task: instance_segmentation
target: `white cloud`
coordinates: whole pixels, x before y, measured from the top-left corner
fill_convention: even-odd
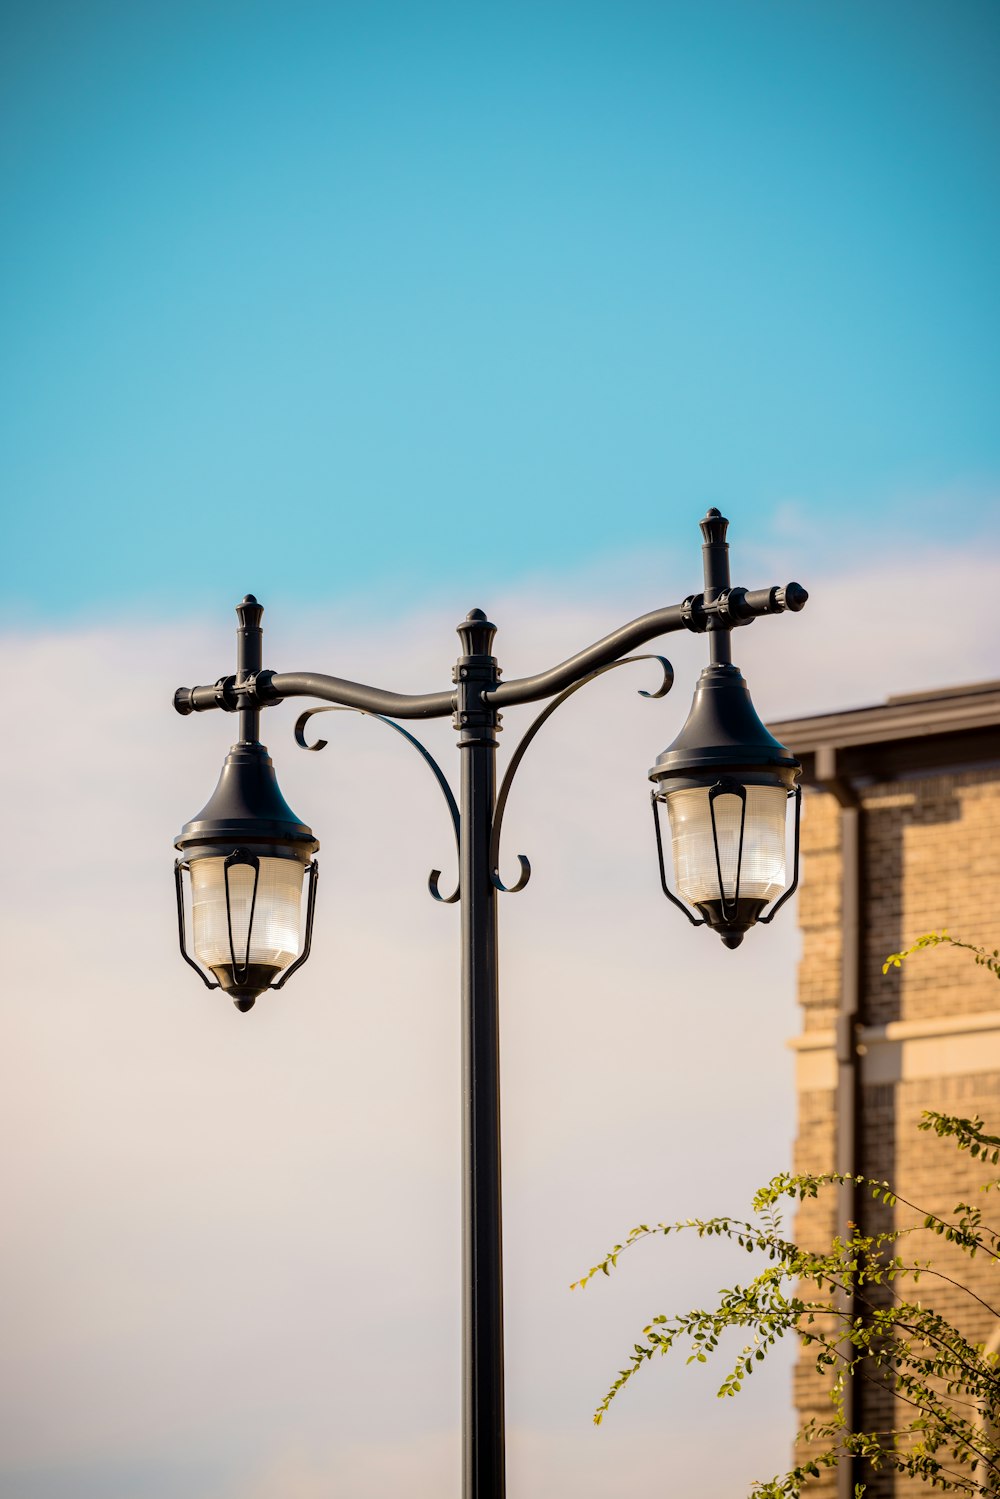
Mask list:
[[[376,724],[337,715],[322,756],[293,749],[289,705],[264,719],[284,791],[323,840],[316,956],[284,992],[243,1018],[180,964],[173,925],[170,837],[209,795],[233,726],[219,715],[181,720],[168,707],[172,687],[227,670],[232,638],[226,620],[197,620],[170,632],[137,625],[5,639],[8,762],[2,1078],[4,1340],[0,1352],[1,1462],[25,1472],[53,1463],[70,1472],[126,1459],[155,1465],[180,1451],[232,1476],[204,1498],[385,1494],[457,1494],[459,1214],[457,911],[433,906],[423,887],[429,867],[454,868],[450,832],[438,794],[420,761]],[[635,1221],[740,1205],[756,1181],[785,1165],[794,1126],[791,1063],[782,1043],[793,1030],[796,934],[791,913],[732,954],[667,908],[656,886],[644,771],[681,723],[705,642],[688,636],[668,642],[679,684],[662,704],[639,699],[644,667],[606,676],[561,710],[534,745],[508,807],[505,868],[524,850],[536,871],[526,893],[502,901],[506,1256],[512,1494],[597,1494],[698,1469],[698,1448],[716,1429],[718,1499],[783,1462],[791,1429],[786,1365],[734,1408],[679,1368],[651,1367],[599,1433],[588,1414],[649,1314],[690,1304],[725,1282],[730,1266],[684,1246],[648,1245],[610,1282],[571,1296],[568,1283]],[[959,554],[910,552],[855,570],[799,569],[814,595],[803,615],[760,623],[735,638],[758,704],[775,718],[993,674],[991,619],[1000,563]],[[447,684],[454,619],[428,615],[336,632],[313,616],[272,620],[267,659],[415,689]],[[590,578],[497,601],[506,676],[539,669],[656,600],[631,588],[593,602]],[[425,735],[450,771],[458,769],[448,726],[428,725]],[[506,718],[508,748],[530,709]]]

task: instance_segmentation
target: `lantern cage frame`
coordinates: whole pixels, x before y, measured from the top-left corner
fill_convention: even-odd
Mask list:
[[[708,789],[716,874],[719,892],[718,903],[703,900],[689,903],[671,889],[667,876],[659,807],[678,786],[673,786],[668,790],[653,790],[650,795],[653,817],[661,889],[668,900],[682,912],[693,927],[707,926],[719,933],[725,945],[732,948],[740,945],[747,930],[753,925],[768,925],[798,888],[800,867],[801,785],[785,787],[787,797],[794,801],[792,868],[791,878],[784,891],[770,901],[751,898],[740,905],[743,850],[746,825],[746,790],[749,785],[761,784],[776,788],[783,783],[775,779],[747,774],[743,777],[723,776],[713,782],[686,781],[686,788],[704,784]],[[737,795],[742,804],[733,895],[726,897],[714,803],[720,795]],[[703,913],[699,918],[693,915],[691,905]]]
[[[309,880],[306,908],[305,929],[302,937],[300,954],[281,972],[279,977],[263,987],[247,982],[251,968],[250,957],[260,869],[259,857],[247,849],[237,848],[223,858],[228,940],[235,984],[225,986],[217,979],[210,979],[199,961],[188,950],[183,874],[190,875],[191,864],[198,861],[198,856],[177,858],[174,865],[180,953],[185,962],[195,971],[209,990],[224,989],[242,1013],[248,1011],[263,993],[280,990],[307,961],[311,954],[320,861],[315,856],[302,866],[304,877]],[[254,876],[243,963],[238,963],[234,944],[229,870],[234,864],[253,867]],[[206,850],[200,857],[219,857],[211,850]],[[295,854],[284,855],[302,864]],[[280,857],[274,849],[266,857]]]

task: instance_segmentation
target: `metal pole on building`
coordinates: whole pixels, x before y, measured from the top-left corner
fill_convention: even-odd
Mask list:
[[[860,1058],[856,1034],[859,1021],[862,984],[862,891],[863,807],[857,791],[838,766],[835,747],[821,746],[815,756],[816,785],[836,798],[840,811],[841,875],[841,989],[836,1031],[836,1058],[837,1062],[835,1170],[848,1178],[838,1186],[835,1234],[847,1242],[860,1211],[854,1177],[862,1168],[859,1160]],[[844,1452],[836,1470],[836,1499],[853,1499],[861,1468],[859,1458]],[[854,1373],[848,1369],[844,1378],[843,1411],[848,1430],[855,1428],[859,1403]],[[838,1305],[848,1318],[854,1315],[854,1296],[839,1292]]]

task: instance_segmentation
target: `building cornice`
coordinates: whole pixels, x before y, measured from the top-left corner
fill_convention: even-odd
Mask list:
[[[889,779],[926,770],[1000,762],[1000,681],[926,694],[891,697],[883,704],[835,713],[770,722],[769,730],[803,762],[803,777],[807,784],[815,781],[815,756],[822,749],[836,749],[838,766],[847,777]]]

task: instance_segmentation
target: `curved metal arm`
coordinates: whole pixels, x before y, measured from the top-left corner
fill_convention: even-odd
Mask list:
[[[646,613],[557,665],[539,674],[502,683],[484,694],[484,701],[497,708],[540,700],[589,679],[596,671],[615,664],[626,653],[663,635],[685,629],[702,634],[717,616],[726,629],[746,624],[763,615],[801,610],[808,598],[807,591],[795,582],[751,591],[744,588],[727,588],[712,600],[698,593],[677,604]],[[418,695],[394,693],[330,675],[308,672],[277,673],[261,669],[238,684],[235,677],[220,678],[215,685],[176,689],[173,707],[183,715],[217,709],[232,711],[248,707],[263,708],[290,697],[311,696],[330,704],[381,716],[407,719],[447,717],[455,710],[455,694],[449,691]]]
[[[699,633],[706,631],[709,620],[717,616],[739,624],[746,624],[763,615],[801,610],[808,598],[807,591],[795,582],[781,587],[775,586],[750,592],[742,588],[727,589],[713,600],[707,602],[703,595],[692,595],[682,603],[662,608],[639,617],[558,665],[540,674],[505,682],[484,694],[485,701],[497,708],[538,700],[575,684],[580,685],[598,671],[616,664],[623,654],[662,635],[686,629]]]
[[[452,691],[418,695],[400,694],[324,674],[308,672],[277,673],[268,669],[259,671],[238,683],[236,676],[222,677],[213,685],[176,689],[173,700],[174,709],[183,716],[216,709],[234,713],[247,706],[258,709],[277,704],[289,697],[312,696],[331,704],[376,714],[391,714],[401,718],[444,718],[454,711],[454,695]]]
[[[334,711],[351,711],[380,721],[400,735],[416,749],[433,774],[444,797],[452,820],[457,852],[460,857],[460,812],[449,782],[435,759],[421,742],[407,730],[384,715],[366,709],[337,704],[307,710],[297,718],[294,731],[296,742],[306,750],[319,751],[326,747],[328,741],[321,739],[312,744],[307,743],[305,736],[305,727],[309,720],[318,714]],[[447,904],[455,903],[460,897],[460,887],[456,886],[454,893],[447,896],[442,895],[439,890],[440,870],[431,870],[428,882],[430,893],[435,900]]]
[[[583,686],[600,675],[616,667],[638,661],[653,660],[659,662],[663,672],[663,681],[658,689],[651,692],[640,689],[639,695],[648,699],[662,698],[668,693],[673,683],[673,669],[666,658],[652,653],[636,656],[624,657],[599,666],[566,688],[553,699],[534,720],[517,745],[507,768],[497,796],[492,827],[490,851],[490,877],[495,888],[502,893],[517,893],[525,887],[531,875],[531,866],[526,856],[519,854],[520,873],[515,883],[508,888],[502,881],[499,874],[499,849],[503,817],[514,777],[528,747],[541,727],[557,708]]]
[[[419,695],[399,694],[323,674],[307,672],[277,673],[262,670],[253,680],[254,697],[264,706],[289,697],[310,696],[339,707],[349,708],[376,716],[392,715],[404,719],[446,717],[454,710],[454,692],[450,691]]]

